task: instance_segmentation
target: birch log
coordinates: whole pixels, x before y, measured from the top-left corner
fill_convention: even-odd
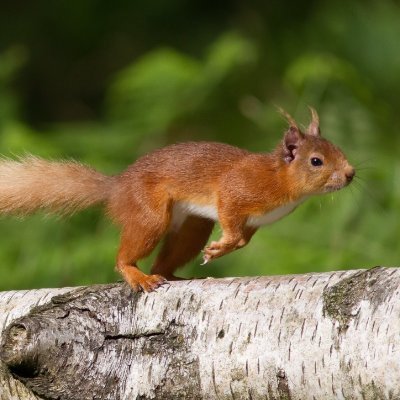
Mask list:
[[[400,399],[400,270],[393,268],[376,268],[367,270],[271,277],[214,279],[174,282],[151,293],[132,293],[124,283],[72,289],[0,293],[0,327],[4,327],[0,352],[3,364],[0,368],[1,399],[80,399],[270,399],[326,400],[333,399]]]

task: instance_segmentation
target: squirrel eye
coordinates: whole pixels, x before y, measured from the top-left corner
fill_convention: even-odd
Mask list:
[[[311,162],[312,166],[319,166],[323,165],[323,161],[320,158],[314,157],[312,159],[311,157]]]

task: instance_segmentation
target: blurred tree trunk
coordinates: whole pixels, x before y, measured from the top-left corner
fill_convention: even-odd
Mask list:
[[[1,325],[9,325],[3,332],[0,353],[3,365],[0,369],[1,399],[138,399],[322,399],[400,399],[400,364],[398,358],[400,347],[400,271],[393,268],[375,268],[367,270],[271,277],[214,279],[174,282],[150,294],[134,293],[124,284],[116,284],[49,291],[7,292],[0,294]]]

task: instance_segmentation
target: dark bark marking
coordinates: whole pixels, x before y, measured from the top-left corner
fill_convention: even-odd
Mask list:
[[[301,333],[300,337],[302,338],[303,336],[304,330],[306,319],[303,319],[303,322],[301,328]]]
[[[313,342],[316,336],[318,328],[318,321],[315,326],[314,330],[311,337],[311,342]]]
[[[246,341],[248,345],[250,343],[251,339],[251,332],[249,332],[247,337],[247,341]]]
[[[230,382],[229,386],[230,390],[231,398],[234,400],[235,398],[234,392],[232,386],[232,382]]]
[[[250,387],[248,390],[248,394],[249,400],[253,400],[252,390]]]
[[[279,395],[278,399],[283,400],[292,400],[292,398],[288,383],[288,378],[284,370],[283,369],[279,369],[276,376],[277,376],[277,387],[278,395]]]
[[[357,315],[359,310],[357,308],[362,300],[368,300],[372,305],[374,310],[388,298],[392,295],[397,288],[394,280],[391,279],[389,274],[384,275],[384,270],[380,267],[376,267],[369,270],[365,270],[357,272],[339,281],[335,284],[324,289],[323,294],[323,302],[324,300],[323,310],[324,316],[331,318],[339,323],[339,334],[346,331],[350,323]]]
[[[273,315],[271,315],[269,323],[268,330],[270,330],[272,325],[273,317],[274,319]]]
[[[319,280],[315,279],[312,285],[312,288],[314,288],[314,287],[318,281]]]
[[[258,328],[258,320],[255,325],[255,327],[253,337],[256,337]]]
[[[285,306],[283,306],[282,311],[280,317],[280,323],[282,323],[282,319],[285,311]]]
[[[214,391],[218,398],[217,385],[216,386],[215,370],[214,363],[212,363],[212,379],[213,383]]]

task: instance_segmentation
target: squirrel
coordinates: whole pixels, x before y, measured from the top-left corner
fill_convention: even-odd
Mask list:
[[[317,112],[310,107],[312,120],[304,133],[289,114],[281,110],[289,125],[280,143],[271,153],[255,153],[226,144],[213,142],[190,142],[174,144],[154,151],[140,158],[119,175],[106,176],[89,167],[74,161],[49,161],[33,156],[29,156],[16,160],[0,159],[0,213],[28,214],[43,209],[50,212],[71,213],[97,203],[103,203],[109,216],[122,227],[121,241],[115,266],[128,284],[135,290],[152,291],[169,280],[179,279],[173,275],[174,271],[196,257],[203,250],[204,264],[242,247],[248,243],[259,227],[275,222],[291,212],[308,197],[338,190],[348,185],[355,175],[355,169],[350,165],[342,151],[330,142],[321,137]],[[137,262],[149,255],[163,238],[163,243],[149,275],[139,270]],[[221,238],[206,245],[216,220],[223,230]]]

